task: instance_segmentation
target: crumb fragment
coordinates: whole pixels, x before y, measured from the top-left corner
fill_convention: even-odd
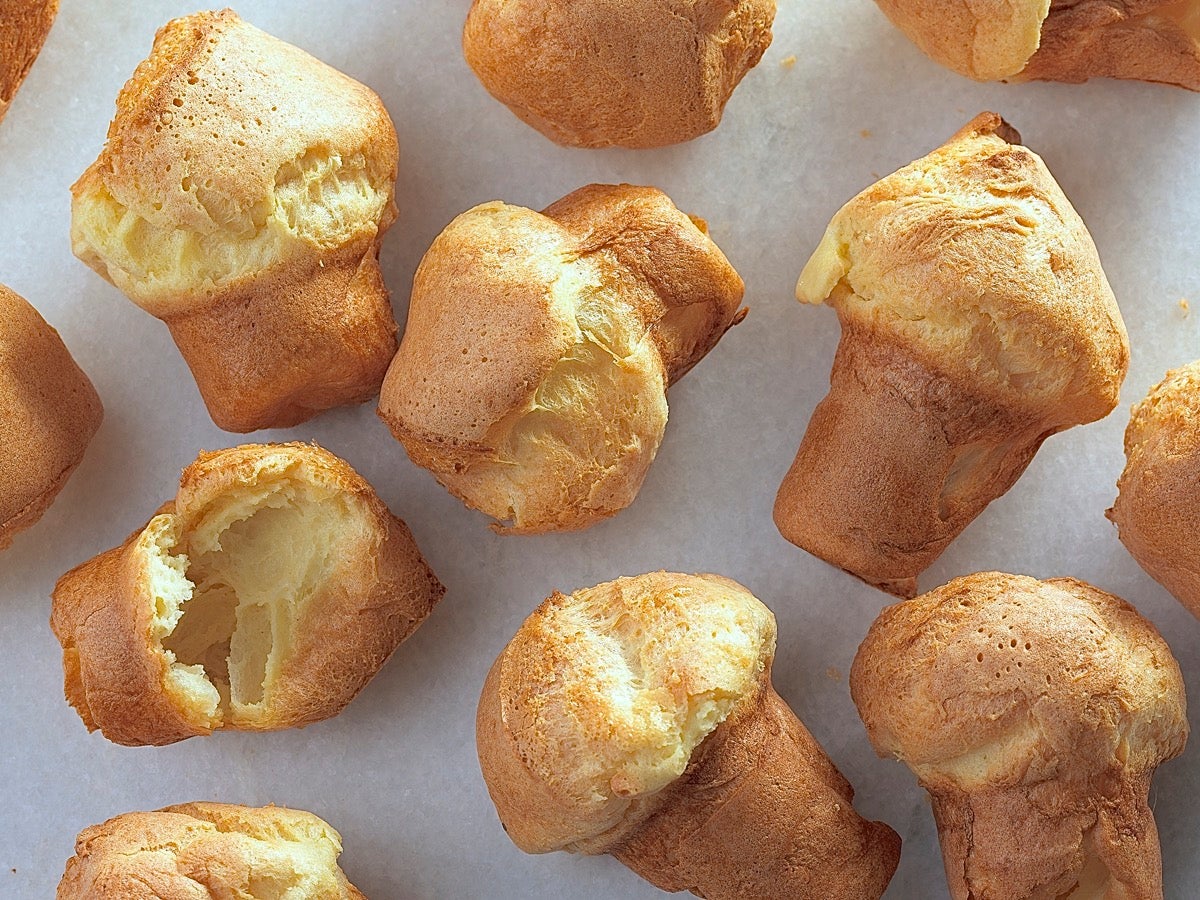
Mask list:
[[[833,681],[841,681],[843,678],[843,674],[838,667],[830,666],[826,671],[826,677]]]
[[[1190,316],[1190,306],[1189,301],[1185,298],[1181,298],[1178,302],[1178,306],[1182,317],[1186,318]]]
[[[873,136],[871,130],[867,129],[860,130],[860,136],[864,139],[868,139]]]
[[[796,54],[790,54],[782,59],[780,63],[781,68],[788,70],[792,69],[796,65],[797,59]]]

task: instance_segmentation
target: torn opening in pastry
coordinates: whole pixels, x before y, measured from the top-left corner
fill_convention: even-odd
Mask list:
[[[348,504],[328,489],[284,474],[231,489],[203,508],[185,527],[179,517],[169,513],[154,518],[144,533],[153,541],[149,571],[153,594],[152,638],[160,642],[171,666],[166,684],[187,708],[208,717],[208,724],[252,724],[263,715],[271,691],[295,643],[295,625],[329,577],[345,541],[360,528]]]

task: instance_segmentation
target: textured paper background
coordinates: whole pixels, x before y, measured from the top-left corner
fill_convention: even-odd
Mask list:
[[[449,591],[443,603],[345,714],[307,729],[267,735],[222,734],[160,749],[126,749],[89,735],[61,696],[59,649],[48,627],[49,593],[58,574],[121,540],[173,494],[179,472],[198,452],[239,442],[213,427],[166,329],[73,259],[68,246],[69,186],[99,150],[119,87],[147,53],[156,27],[194,8],[178,1],[64,3],[58,24],[0,131],[0,278],[34,303],[61,333],[105,400],[106,420],[81,467],[44,520],[0,559],[0,897],[49,898],[80,828],[125,811],[196,799],[294,805],[323,815],[345,836],[344,868],[370,898],[650,898],[657,892],[610,859],[522,855],[507,841],[484,790],[474,752],[474,709],[485,670],[522,620],[546,594],[658,568],[720,572],[745,583],[776,612],[780,626],[776,685],[857,789],[859,810],[899,830],[906,843],[890,899],[946,896],[929,804],[903,765],[876,759],[849,698],[846,676],[858,642],[887,598],[783,542],[770,520],[772,498],[826,383],[839,330],[833,312],[793,302],[793,282],[833,212],[859,189],[938,145],[982,108],[1002,112],[1045,159],[1091,228],[1128,325],[1134,357],[1120,409],[1105,421],[1049,439],[1019,484],[975,522],[923,578],[922,588],[982,569],[1080,577],[1130,599],[1161,628],[1182,664],[1193,696],[1200,697],[1200,625],[1138,569],[1102,515],[1114,496],[1128,407],[1170,367],[1199,357],[1200,98],[1180,90],[1139,84],[979,86],[934,66],[889,25],[870,0],[781,0],[774,46],[737,92],[718,132],[684,146],[649,152],[576,152],[551,145],[487,95],[464,64],[458,42],[468,0],[242,2],[243,17],[357,77],[382,94],[401,135],[400,219],[384,246],[384,266],[401,323],[419,256],[453,215],[495,197],[537,208],[592,180],[655,184],[711,224],[713,235],[745,278],[751,314],[672,393],[668,435],[637,503],[618,517],[579,535],[501,539],[410,462],[368,406],[331,412],[304,426],[260,438],[316,440],[350,460],[409,525]],[[1153,789],[1169,897],[1194,897],[1200,888],[1200,750],[1196,745],[1157,776]],[[1190,295],[1198,309],[1185,318],[1177,302]]]

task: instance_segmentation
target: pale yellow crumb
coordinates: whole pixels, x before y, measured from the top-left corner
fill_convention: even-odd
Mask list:
[[[841,681],[843,678],[843,674],[838,667],[828,667],[825,674],[827,678],[834,681]]]
[[[861,138],[867,139],[872,137],[872,132],[868,129],[863,129],[860,133]]]
[[[796,55],[790,54],[782,59],[780,63],[781,67],[785,69],[790,69],[794,67],[797,61]]]
[[[1184,319],[1190,315],[1190,306],[1189,301],[1185,298],[1181,298],[1178,302],[1178,306]]]

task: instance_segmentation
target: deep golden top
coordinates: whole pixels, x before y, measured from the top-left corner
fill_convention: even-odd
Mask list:
[[[1073,579],[1038,580],[999,573],[982,573],[957,579],[936,590],[883,610],[859,649],[851,674],[851,691],[877,752],[904,760],[932,791],[949,787],[964,790],[1055,781],[1084,785],[1108,773],[1142,776],[1182,751],[1188,734],[1184,688],[1178,664],[1154,627],[1123,600]]]
[[[322,250],[329,251],[359,240],[371,241],[395,219],[393,193],[399,153],[395,130],[379,98],[369,89],[304,52],[245,23],[230,10],[200,13],[171,21],[157,33],[152,52],[121,91],[104,151],[74,186],[72,237],[76,254],[150,312],[159,316],[184,311],[219,291],[263,271]]]
[[[807,303],[827,303],[837,309],[845,335],[898,343],[933,371],[946,373],[994,399],[998,406],[1031,412],[1056,429],[1100,419],[1115,407],[1130,355],[1124,324],[1087,229],[1037,154],[1017,143],[1020,137],[995,114],[983,113],[939,149],[867,188],[838,212],[798,281],[797,298]]]
[[[57,891],[57,900],[122,900],[153,897],[157,900],[195,900],[200,897],[250,897],[260,900],[361,900],[363,896],[350,884],[336,862],[342,850],[340,834],[316,816],[306,812],[270,806],[258,809],[215,803],[189,803],[151,812],[128,813],[82,831]]]
[[[729,716],[738,703],[753,700],[764,687],[775,651],[776,626],[772,613],[740,585],[718,576],[659,573],[614,581],[567,596],[555,593],[528,618],[497,660],[481,701],[480,762],[511,838],[526,850],[543,851],[568,847],[644,819],[656,795],[682,775],[698,745]],[[504,799],[515,786],[503,778],[511,759],[517,759],[534,792],[514,797],[511,809]],[[502,736],[496,743],[487,738],[494,726]],[[539,793],[548,801],[535,807]]]

